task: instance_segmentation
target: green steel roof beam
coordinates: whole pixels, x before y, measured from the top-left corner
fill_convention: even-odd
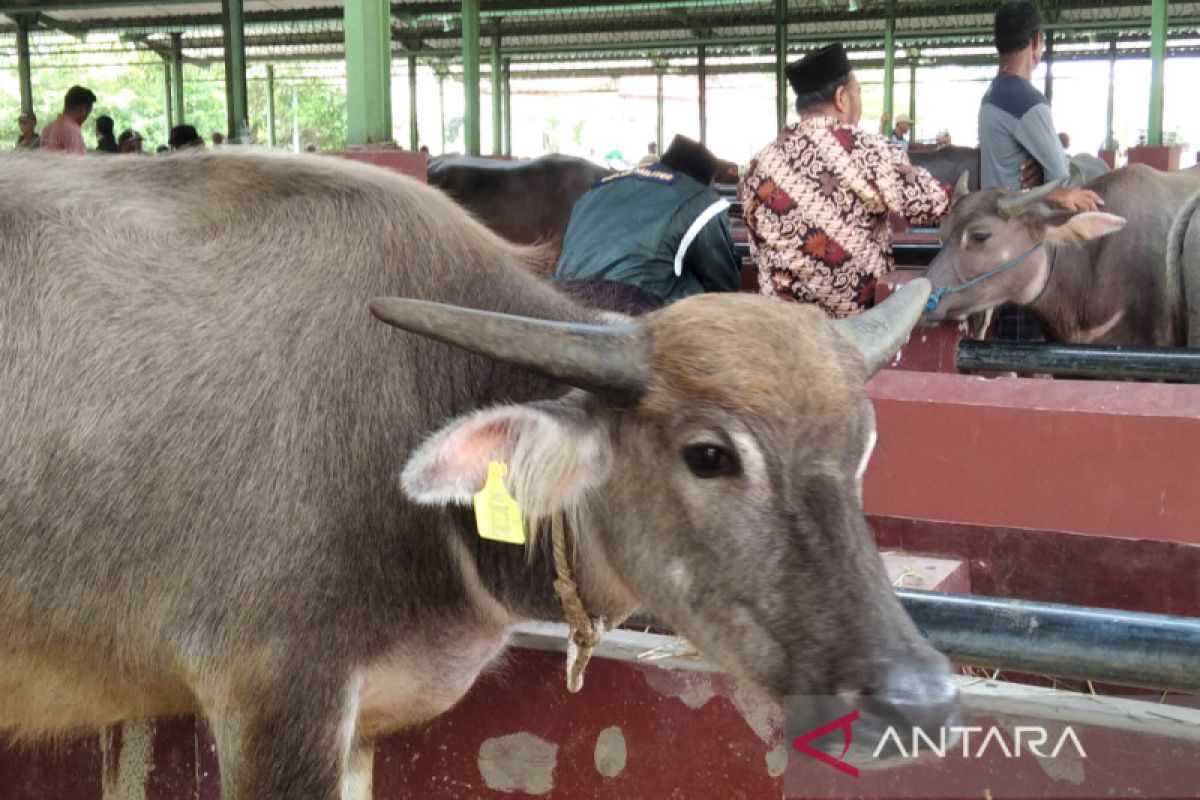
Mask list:
[[[500,16],[505,17],[536,16],[569,14],[576,15],[589,15],[623,13],[639,11],[685,10],[710,7],[751,6],[769,6],[772,0],[641,0],[615,0],[608,2],[597,0],[582,3],[550,2],[543,0],[507,0],[500,2],[480,3],[479,16],[484,17]],[[461,16],[461,12],[456,3],[428,4],[422,3],[394,3],[393,11],[397,16],[409,19],[453,19]]]

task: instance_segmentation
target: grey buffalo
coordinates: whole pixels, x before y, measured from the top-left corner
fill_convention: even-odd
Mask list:
[[[964,172],[967,174],[967,187],[972,190],[979,188],[980,155],[978,148],[952,145],[938,150],[914,151],[909,153],[909,158],[912,164],[926,169],[938,180],[947,185],[953,185]]]
[[[611,619],[641,608],[677,628],[719,665],[773,695],[839,693],[863,699],[863,717],[934,726],[953,714],[957,694],[945,660],[921,638],[892,593],[862,513],[861,481],[876,429],[862,384],[902,343],[929,294],[924,280],[858,319],[831,325],[819,311],[746,295],[701,295],[633,321],[612,320],[576,306],[526,272],[527,252],[487,231],[435,189],[371,167],[318,157],[211,152],[165,159],[91,159],[32,154],[0,157],[0,435],[0,730],[17,739],[93,728],[135,716],[202,712],[214,733],[227,800],[334,800],[363,778],[371,737],[426,720],[453,705],[501,650],[518,620],[560,620],[546,520],[565,520],[573,568],[588,612]],[[479,538],[469,507],[492,462],[503,463],[532,538],[526,548]]]
[[[1200,189],[1200,167],[1171,173],[1136,164],[1110,172],[1086,184],[1106,201],[1102,211],[1077,213],[1061,210],[1044,201],[1053,185],[1022,193],[995,189],[966,194],[961,183],[956,189],[953,209],[941,228],[942,249],[929,268],[936,306],[926,313],[926,320],[962,319],[1008,302],[1025,306],[1041,319],[1051,339],[1059,342],[1136,346],[1180,346],[1185,342],[1182,292],[1177,273],[1167,269],[1167,240],[1173,218],[1194,190]]]

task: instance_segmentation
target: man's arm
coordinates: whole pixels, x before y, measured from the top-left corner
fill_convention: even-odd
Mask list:
[[[889,209],[903,216],[911,225],[937,225],[949,210],[950,198],[947,189],[925,169],[913,166],[904,152],[890,147],[884,147],[885,160],[881,167],[884,173],[879,176],[878,186]]]
[[[1069,172],[1069,162],[1054,127],[1053,121],[1049,107],[1043,103],[1039,103],[1028,110],[1014,129],[1013,134],[1019,144],[1042,166],[1045,180],[1050,181],[1067,177]]]
[[[1021,120],[1014,132],[1018,141],[1040,166],[1044,182],[1068,177],[1069,172],[1069,161],[1058,135],[1055,131],[1049,109],[1046,105],[1040,104],[1030,109]],[[1060,187],[1047,197],[1047,201],[1070,211],[1096,211],[1105,203],[1098,194],[1088,189]],[[1033,172],[1022,166],[1022,187],[1026,187],[1027,174]]]

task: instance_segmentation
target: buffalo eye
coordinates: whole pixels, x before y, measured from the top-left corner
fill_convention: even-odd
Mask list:
[[[739,470],[738,462],[734,454],[720,445],[708,443],[688,445],[683,452],[684,459],[690,471],[698,478],[707,479],[735,475]]]
[[[972,242],[976,244],[983,244],[987,242],[991,235],[990,233],[981,231],[971,233],[970,237]]]

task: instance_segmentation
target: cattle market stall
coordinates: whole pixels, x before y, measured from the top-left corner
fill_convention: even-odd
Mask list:
[[[418,148],[414,76],[420,68],[461,84],[464,94],[467,153],[482,153],[480,86],[491,86],[492,154],[511,152],[511,82],[537,77],[593,75],[689,75],[697,79],[701,138],[706,120],[705,87],[708,76],[745,70],[775,75],[778,123],[787,115],[787,89],[782,69],[787,60],[810,48],[835,40],[846,42],[857,66],[883,68],[885,112],[893,112],[896,82],[917,86],[921,67],[946,64],[991,64],[991,2],[940,0],[594,0],[576,3],[541,0],[411,0],[389,4],[384,0],[226,0],[219,2],[120,0],[3,0],[0,5],[0,37],[7,37],[0,65],[18,72],[24,110],[31,104],[30,70],[69,55],[122,52],[162,60],[165,114],[177,123],[186,119],[182,89],[184,63],[225,65],[228,135],[237,140],[253,110],[247,106],[246,64],[328,60],[345,64],[350,144],[387,141],[393,134],[390,86],[395,65],[402,64],[409,87],[409,147]],[[1149,145],[1161,143],[1164,57],[1195,53],[1200,2],[1109,2],[1098,0],[1058,0],[1047,7],[1048,63],[1080,59],[1152,58],[1152,98],[1146,116]],[[917,91],[909,91],[910,115],[916,117]],[[1053,95],[1053,69],[1048,69],[1044,89]]]

